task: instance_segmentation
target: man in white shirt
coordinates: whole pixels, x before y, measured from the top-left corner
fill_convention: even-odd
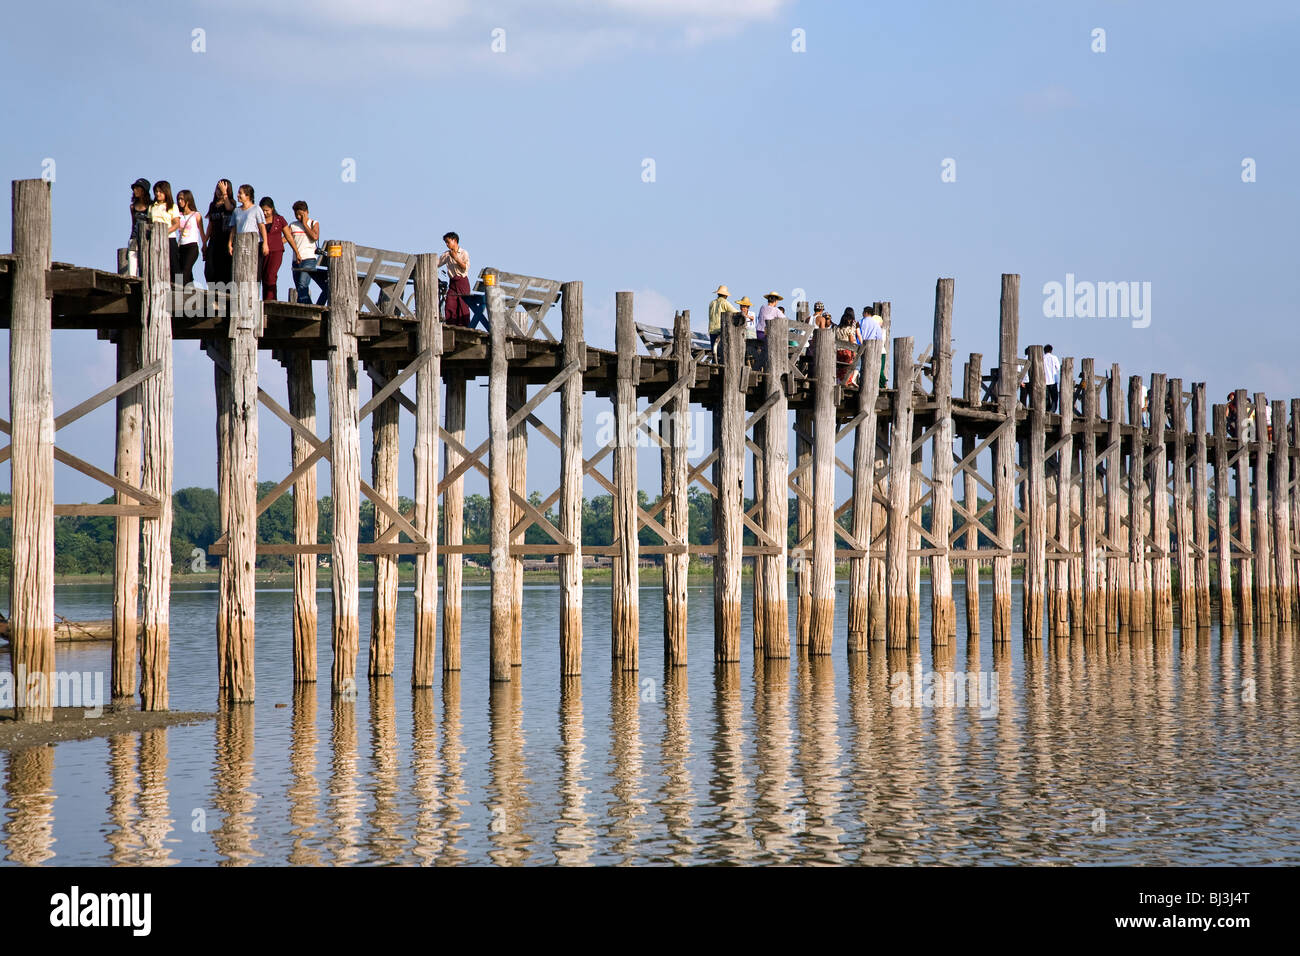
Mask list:
[[[1050,343],[1044,346],[1043,362],[1046,391],[1046,410],[1051,413],[1055,413],[1058,409],[1059,393],[1059,380],[1061,368],[1060,359],[1053,354],[1053,347]]]

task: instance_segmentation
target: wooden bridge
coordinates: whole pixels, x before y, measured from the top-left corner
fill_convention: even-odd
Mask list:
[[[51,262],[51,186],[37,179],[13,183],[13,255],[0,258],[0,317],[10,328],[10,446],[13,534],[11,657],[19,682],[19,719],[50,719],[49,681],[54,668],[53,516],[112,515],[116,521],[113,696],[139,695],[143,709],[166,709],[173,453],[173,340],[198,338],[213,361],[222,531],[216,665],[223,703],[254,699],[255,555],[294,555],[294,680],[316,680],[316,554],[331,555],[333,688],[354,687],[360,647],[358,554],[376,557],[367,673],[394,671],[398,555],[416,555],[413,684],[434,683],[440,622],[442,671],[460,670],[462,555],[492,555],[490,677],[510,681],[521,661],[522,556],[556,555],[560,577],[559,663],[565,676],[581,672],[583,553],[611,556],[613,668],[636,669],[639,649],[638,564],[643,554],[663,555],[664,653],[668,666],[686,666],[687,563],[692,552],[714,557],[715,662],[740,659],[742,560],[753,559],[753,653],[775,659],[791,655],[787,573],[796,573],[795,646],[814,656],[833,652],[836,562],[849,562],[847,652],[863,652],[873,640],[901,649],[919,637],[921,562],[928,564],[932,585],[931,642],[940,647],[956,638],[953,567],[964,571],[968,639],[979,635],[979,564],[992,561],[993,641],[1011,640],[1012,564],[1021,564],[1026,652],[1041,650],[1042,637],[1157,632],[1212,623],[1290,624],[1297,610],[1299,399],[1285,403],[1237,390],[1234,408],[1270,410],[1273,433],[1230,434],[1226,406],[1207,406],[1205,386],[1156,373],[1148,381],[1081,358],[1078,411],[1073,400],[1074,359],[1062,359],[1060,411],[1048,411],[1041,346],[1018,353],[1019,276],[1003,274],[997,363],[984,375],[982,354],[970,354],[953,395],[952,279],[937,280],[931,342],[918,360],[913,336],[892,338],[892,387],[879,388],[882,340],[857,347],[861,388],[838,384],[834,330],[811,331],[804,302],[795,321],[774,320],[756,348],[736,325],[725,325],[715,352],[700,347],[682,310],[671,334],[636,325],[632,293],[616,293],[616,350],[589,348],[583,340],[583,285],[484,269],[478,327],[452,327],[439,320],[436,254],[407,255],[328,242],[328,307],[259,301],[254,241],[237,236],[232,288],[174,293],[164,232],[145,236],[139,277],[99,270]],[[118,383],[62,413],[52,409],[51,329],[91,329],[117,347]],[[57,447],[57,430],[110,400],[117,403],[117,447],[111,472]],[[293,430],[292,460],[273,492],[257,499],[258,417],[263,408]],[[581,544],[582,487],[589,476],[613,496],[615,543],[598,549]],[[55,460],[97,479],[118,493],[116,505],[55,504],[52,493]],[[463,476],[472,469],[489,479],[491,545],[463,543]],[[559,446],[560,484],[535,508],[525,492],[529,437]],[[295,543],[257,545],[256,517],[285,492],[294,493]],[[413,510],[398,510],[398,431],[402,408],[415,415]],[[587,458],[581,430],[585,395],[611,401],[615,435]],[[686,493],[693,482],[714,498],[714,544],[689,544]],[[638,505],[638,444],[658,447],[663,485],[654,506]],[[269,349],[287,369],[288,409],[258,388],[256,350]],[[466,435],[466,383],[488,379],[487,435]],[[316,464],[329,461],[333,541],[317,543]],[[713,449],[697,462],[687,456],[692,406],[712,411]],[[326,362],[331,434],[318,434],[312,362]],[[359,430],[368,419],[374,436],[370,483],[361,478]],[[361,496],[376,506],[376,539],[358,541]],[[556,396],[561,407],[558,435],[535,414]],[[798,497],[797,544],[787,548],[788,497]],[[850,497],[836,500],[836,470],[851,476]],[[371,399],[358,403],[361,369],[373,382]],[[522,543],[533,525],[551,537],[551,544]],[[640,529],[650,528],[664,544],[639,546]],[[753,506],[744,510],[743,486],[749,465]],[[890,342],[890,303],[877,303]],[[1018,401],[1017,386],[1027,372],[1029,402]],[[438,557],[444,601],[438,621]]]

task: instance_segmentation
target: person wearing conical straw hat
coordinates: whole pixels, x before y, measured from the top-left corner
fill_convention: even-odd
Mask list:
[[[781,313],[777,306],[777,302],[782,301],[783,297],[774,290],[764,295],[766,302],[759,310],[755,324],[757,338],[761,340],[765,339],[766,324],[769,320],[780,317]]]
[[[710,303],[708,311],[708,330],[710,341],[716,352],[716,344],[721,332],[722,324],[725,316],[738,312],[738,307],[729,300],[729,288],[723,283],[715,291],[715,299]]]

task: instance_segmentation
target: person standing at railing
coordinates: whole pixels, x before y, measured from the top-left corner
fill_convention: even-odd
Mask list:
[[[244,184],[239,187],[237,195],[239,203],[231,218],[231,230],[228,236],[227,251],[231,258],[233,269],[233,244],[235,235],[245,233],[258,235],[260,240],[258,247],[261,256],[265,256],[268,250],[267,231],[264,215],[260,207],[254,204],[255,194],[252,185]],[[259,257],[259,277],[261,273]]]
[[[1050,343],[1044,346],[1043,362],[1045,387],[1046,411],[1053,414],[1058,410],[1057,406],[1059,399],[1059,382],[1061,367],[1061,361],[1053,352],[1053,347]]]
[[[266,229],[266,252],[259,262],[259,277],[263,283],[263,301],[275,301],[278,297],[278,275],[282,262],[286,240],[291,240],[288,231],[288,222],[276,211],[273,199],[265,195],[260,202]]]
[[[715,291],[715,299],[710,303],[708,311],[708,333],[710,337],[710,343],[716,357],[716,344],[721,333],[722,323],[726,317],[739,311],[736,305],[729,300],[729,288],[723,283]]]
[[[171,187],[167,180],[155,182],[154,191],[155,202],[150,206],[150,220],[154,223],[166,226],[169,240],[169,250],[170,273],[173,277],[180,271],[180,255],[177,234],[180,224],[181,216],[173,198]]]
[[[193,286],[193,271],[199,257],[201,247],[206,240],[203,224],[203,216],[196,210],[193,193],[188,189],[182,189],[177,194],[177,207],[181,215],[179,233],[179,248],[181,283],[183,287]]]
[[[470,266],[470,258],[468,252],[460,247],[458,233],[451,231],[442,236],[448,250],[439,255],[437,262],[439,268],[446,266],[448,273],[448,285],[445,297],[443,320],[449,324],[466,327],[470,325],[471,311],[469,304],[465,300],[471,293],[468,277]]]
[[[860,328],[860,342],[866,342],[880,339],[882,346],[880,373],[880,387],[885,388],[887,384],[885,343],[882,317],[874,314],[874,310],[869,307],[863,307]]]
[[[229,242],[232,217],[236,207],[233,185],[229,179],[220,179],[214,189],[214,194],[207,211],[207,241],[204,251],[205,266],[204,273],[210,289],[215,282],[228,283],[232,280],[232,261]]]
[[[767,322],[773,319],[781,317],[783,314],[776,304],[783,299],[781,295],[773,291],[764,295],[765,303],[759,310],[755,320],[755,329],[758,339],[765,340]]]
[[[292,208],[296,220],[287,224],[288,240],[294,257],[292,273],[296,290],[296,301],[300,303],[311,304],[311,276],[318,266],[317,242],[320,236],[320,223],[309,216],[309,208],[305,201],[299,200],[294,203]],[[322,301],[316,304],[326,304],[322,294]]]

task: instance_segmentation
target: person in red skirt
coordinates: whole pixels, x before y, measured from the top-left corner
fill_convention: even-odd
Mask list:
[[[469,253],[459,246],[459,235],[455,231],[444,234],[443,238],[448,250],[440,255],[436,263],[439,268],[446,266],[448,273],[448,286],[445,298],[443,320],[454,325],[469,327],[472,312],[465,298],[471,294],[468,278],[470,264]]]
[[[287,220],[276,211],[273,200],[268,196],[264,196],[259,202],[265,219],[267,242],[267,252],[259,260],[259,278],[262,284],[263,301],[275,301],[278,297],[278,275],[282,263],[286,237],[290,239]]]

